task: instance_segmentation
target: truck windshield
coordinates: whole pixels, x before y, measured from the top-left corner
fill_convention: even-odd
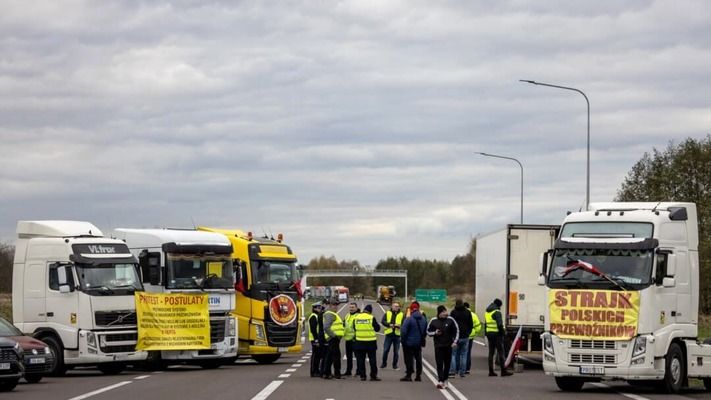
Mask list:
[[[234,287],[234,275],[231,258],[227,255],[172,254],[170,252],[167,256],[166,266],[167,272],[167,287],[173,289],[229,289]]]
[[[138,274],[137,264],[129,263],[118,263],[116,264],[76,264],[76,269],[79,280],[79,285],[82,291],[92,294],[110,295],[115,294],[120,295],[131,294],[137,290],[144,290]]]
[[[651,284],[652,263],[654,254],[652,250],[594,249],[557,249],[550,268],[548,284],[552,287],[607,288],[616,289],[620,287],[637,290],[641,289]],[[617,282],[618,286],[607,280],[602,274]]]
[[[277,261],[253,260],[252,263],[252,278],[254,283],[259,284],[272,284],[291,283],[299,279],[296,267],[295,262]]]

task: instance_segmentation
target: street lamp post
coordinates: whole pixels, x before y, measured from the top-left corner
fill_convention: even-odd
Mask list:
[[[520,161],[515,158],[505,156],[497,155],[481,152],[475,152],[483,156],[490,157],[505,159],[514,161],[519,164],[521,174],[520,195],[520,223],[523,224],[523,180],[524,182],[523,173],[523,167]]]
[[[586,180],[586,191],[585,210],[588,210],[589,205],[590,201],[590,104],[588,98],[584,92],[576,88],[544,83],[538,82],[531,80],[518,80],[521,82],[561,89],[574,91],[580,93],[584,97],[587,104],[587,157]]]

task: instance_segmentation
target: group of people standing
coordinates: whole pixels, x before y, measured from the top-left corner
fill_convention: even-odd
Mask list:
[[[356,303],[349,303],[349,313],[342,319],[338,314],[338,302],[326,300],[322,303],[314,303],[308,321],[308,334],[312,346],[311,377],[320,377],[326,379],[339,379],[353,375],[353,355],[356,359],[355,374],[363,381],[367,380],[365,358],[369,361],[370,381],[379,381],[377,361],[377,333],[383,328],[384,346],[380,368],[387,368],[389,353],[392,348],[392,368],[398,371],[399,349],[402,345],[405,368],[405,374],[400,381],[421,381],[422,369],[422,350],[426,345],[426,337],[432,337],[437,371],[437,388],[442,389],[447,387],[448,378],[456,376],[465,377],[471,370],[471,349],[474,337],[484,329],[489,343],[489,376],[495,376],[493,357],[497,352],[502,376],[511,375],[504,367],[504,329],[500,311],[501,301],[497,298],[487,309],[483,326],[476,313],[470,310],[468,303],[457,300],[451,314],[442,306],[437,307],[437,315],[428,322],[417,301],[412,302],[407,309],[407,315],[402,311],[399,303],[394,301],[379,323],[372,314],[372,305],[368,304],[361,311]],[[345,373],[341,374],[340,341],[345,341],[346,363]]]

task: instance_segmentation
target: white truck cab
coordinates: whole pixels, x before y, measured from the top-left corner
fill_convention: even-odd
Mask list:
[[[565,391],[579,391],[585,382],[605,380],[650,381],[666,392],[676,393],[693,377],[703,379],[707,388],[711,389],[711,344],[701,344],[698,339],[699,273],[697,215],[695,203],[659,202],[655,203],[592,203],[589,211],[571,213],[564,220],[559,237],[544,263],[540,283],[546,285],[548,306],[545,317],[545,332],[543,336],[544,372],[555,377],[558,387]]]
[[[231,314],[235,307],[234,269],[231,257],[232,245],[224,235],[216,233],[177,229],[115,229],[113,235],[127,244],[131,252],[138,258],[146,291],[154,293],[205,293],[209,294],[210,330],[211,349],[207,350],[189,350],[149,351],[149,362],[187,362],[197,364],[205,368],[212,368],[234,361],[237,356],[236,320]]]
[[[137,261],[123,242],[105,237],[97,227],[88,222],[72,221],[19,221],[17,225],[17,238],[13,270],[13,323],[22,331],[46,342],[54,356],[53,375],[60,375],[75,365],[96,365],[104,373],[118,373],[128,364],[146,359],[146,353],[135,350],[137,335],[134,292],[142,290]]]

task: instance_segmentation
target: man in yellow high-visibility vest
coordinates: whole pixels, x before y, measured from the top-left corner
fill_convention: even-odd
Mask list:
[[[487,307],[485,315],[485,330],[487,339],[489,346],[488,358],[489,376],[496,376],[493,359],[495,351],[497,356],[501,369],[501,376],[513,375],[505,369],[504,341],[505,335],[505,330],[501,311],[502,301],[497,298]]]
[[[377,375],[378,373],[376,357],[377,345],[377,339],[376,332],[380,331],[380,326],[372,314],[372,304],[366,304],[362,313],[358,314],[351,320],[354,326],[355,338],[354,348],[357,360],[357,370],[362,381],[366,380],[365,358],[368,357],[370,368],[370,373],[371,381],[380,381]]]
[[[472,321],[473,328],[469,336],[469,343],[466,364],[466,374],[470,374],[471,366],[471,357],[472,347],[474,343],[474,338],[480,334],[483,329],[483,325],[475,312],[471,310],[469,302],[465,302],[464,305],[467,310],[471,313]]]
[[[340,341],[345,333],[343,322],[337,312],[338,304],[338,300],[323,301],[329,309],[323,313],[323,330],[327,348],[321,376],[325,379],[341,379],[341,362]]]
[[[361,312],[356,303],[354,302],[349,304],[349,313],[345,315],[344,322],[345,333],[344,335],[346,359],[346,370],[344,374],[347,377],[352,375],[353,371],[353,360],[355,355],[353,347],[355,342],[355,332],[352,319]],[[356,375],[361,375],[358,370],[356,365]]]
[[[381,321],[381,323],[384,327],[384,333],[385,337],[381,368],[386,368],[389,351],[392,346],[393,350],[393,369],[398,370],[399,353],[401,330],[404,315],[400,308],[400,304],[397,302],[393,302],[390,310],[386,312]]]

